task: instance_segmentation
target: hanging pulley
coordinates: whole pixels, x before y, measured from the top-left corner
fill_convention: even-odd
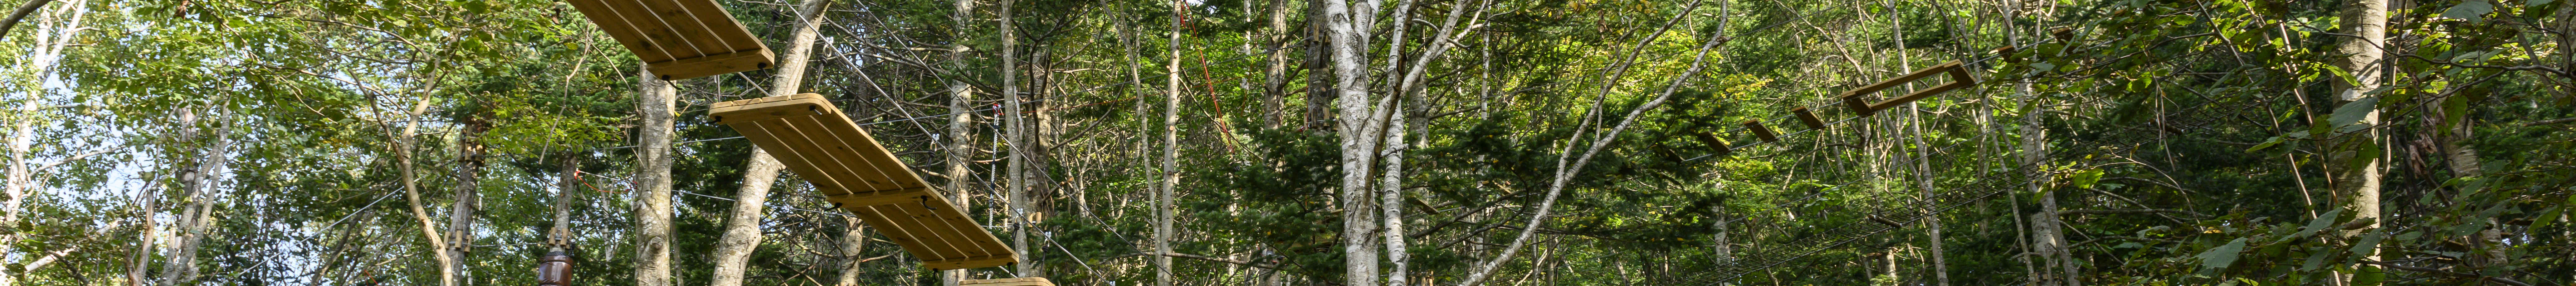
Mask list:
[[[571,276],[570,272],[573,265],[573,258],[567,251],[550,251],[540,258],[540,262],[536,268],[538,285],[543,286],[569,286]]]

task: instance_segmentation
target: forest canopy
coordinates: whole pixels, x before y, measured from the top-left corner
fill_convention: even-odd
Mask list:
[[[2576,0],[1922,0],[1915,1],[1715,0],[1070,0],[702,0],[739,25],[775,59],[741,72],[663,79],[651,67],[672,57],[639,54],[634,42],[570,0],[20,0],[0,26],[0,184],[0,285],[532,285],[542,280],[538,266],[559,256],[572,285],[957,285],[965,280],[1034,277],[1071,285],[2576,285],[2576,74]],[[717,122],[717,103],[809,93],[821,98],[908,171],[1016,255],[1015,265],[938,270],[890,232],[842,206],[792,155],[754,147],[763,137]]]

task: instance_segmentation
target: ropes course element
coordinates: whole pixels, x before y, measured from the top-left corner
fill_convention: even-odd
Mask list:
[[[649,70],[665,81],[694,78],[768,68],[774,61],[775,55],[730,14],[712,0],[567,0],[581,13],[644,62]]]
[[[771,151],[784,166],[809,182],[834,205],[847,210],[919,259],[930,269],[963,269],[1016,264],[1020,255],[970,218],[959,206],[933,191],[932,187],[819,94],[804,93],[715,103],[709,111],[715,122],[739,131],[760,148]]]

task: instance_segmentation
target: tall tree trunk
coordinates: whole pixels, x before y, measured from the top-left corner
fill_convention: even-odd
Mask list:
[[[951,117],[945,140],[949,143],[945,160],[947,183],[943,188],[953,196],[951,201],[963,204],[969,203],[970,159],[975,151],[972,145],[974,120],[977,116],[972,112],[974,95],[971,86],[960,80],[952,77],[945,80],[950,97],[949,108],[951,113],[959,113]],[[970,48],[965,45],[967,32],[973,27],[972,14],[975,0],[957,0],[953,3],[951,19],[955,24],[952,45],[949,51],[947,65],[950,71],[962,72],[966,69],[965,54]],[[942,286],[956,286],[963,277],[964,270],[939,270]]]
[[[2372,105],[2356,124],[2374,127],[2353,133],[2336,136],[2330,144],[2327,167],[2335,179],[2330,182],[2336,193],[2346,196],[2345,208],[2354,214],[2354,221],[2371,220],[2365,227],[2344,231],[2345,237],[2358,237],[2378,230],[2381,224],[2380,195],[2384,163],[2378,126],[2381,122],[2378,108]],[[2388,3],[2384,0],[2355,0],[2344,3],[2339,26],[2348,28],[2345,33],[2357,37],[2340,43],[2338,51],[2345,55],[2339,66],[2352,74],[2353,83],[2338,82],[2337,102],[2341,104],[2374,104],[2379,96],[2370,92],[2378,88],[2386,67],[2380,63],[2384,45]],[[2369,275],[2378,271],[2378,266],[2367,264],[2353,265],[2356,272],[2337,276],[2339,284],[2348,284],[2354,275]],[[2375,249],[2357,249],[2364,260],[2374,261],[2381,260]]]
[[[865,243],[865,225],[860,223],[855,217],[843,216],[842,220],[845,226],[843,235],[840,241],[837,254],[843,257],[840,272],[833,286],[859,286],[858,276],[863,273],[861,268]]]
[[[179,208],[174,211],[176,216],[168,258],[162,268],[161,285],[176,285],[192,283],[197,280],[196,255],[211,224],[212,197],[208,194],[216,183],[217,172],[223,169],[228,162],[228,128],[225,123],[227,114],[218,107],[209,106],[207,113],[212,117],[210,122],[199,122],[191,110],[182,110],[180,122],[189,131],[184,131],[181,140],[190,144],[203,144],[203,153],[196,154],[181,172],[179,178],[182,194]],[[214,138],[204,141],[197,141],[199,137],[211,132]]]
[[[1381,185],[1379,205],[1382,209],[1384,253],[1388,268],[1385,286],[1405,286],[1408,268],[1407,245],[1404,218],[1402,211],[1403,189],[1403,162],[1408,124],[1389,124],[1383,145],[1386,150],[1379,155],[1383,156],[1383,181]],[[1385,107],[1400,110],[1407,102],[1400,99]]]
[[[440,246],[455,263],[444,266],[461,276],[466,270],[463,262],[467,259],[472,247],[473,235],[472,231],[474,214],[478,208],[479,175],[484,164],[482,134],[490,129],[489,124],[478,114],[468,114],[463,117],[457,139],[456,172],[452,175],[456,180],[453,186],[448,224],[445,230],[447,245]]]
[[[1371,171],[1375,166],[1375,150],[1380,138],[1375,127],[1368,123],[1376,121],[1377,105],[1368,93],[1369,68],[1365,65],[1369,22],[1376,21],[1365,0],[1360,6],[1345,0],[1325,0],[1323,19],[1332,52],[1331,62],[1336,80],[1335,104],[1340,135],[1342,183],[1339,188],[1342,213],[1342,241],[1345,260],[1345,285],[1378,285],[1378,253],[1371,241],[1373,232],[1377,230],[1371,184],[1374,178]]]
[[[737,286],[742,284],[748,258],[758,247],[763,239],[760,227],[764,217],[766,200],[783,167],[768,151],[754,146],[743,170],[743,176],[733,208],[728,215],[726,226],[714,250],[715,266],[709,286]],[[817,36],[817,31],[830,0],[805,0],[800,6],[800,13],[785,54],[777,60],[775,76],[766,95],[772,97],[796,94],[800,89]]]
[[[1173,17],[1168,28],[1165,99],[1161,167],[1157,168],[1160,178],[1157,183],[1154,210],[1155,219],[1154,236],[1155,251],[1160,252],[1152,256],[1156,272],[1155,286],[1173,286],[1171,257],[1160,253],[1173,253],[1170,242],[1174,237],[1173,198],[1178,181],[1177,160],[1179,105],[1182,95],[1180,64],[1182,47],[1181,34],[1187,5],[1181,1],[1171,1]]]
[[[1323,132],[1332,119],[1329,103],[1337,97],[1339,89],[1334,87],[1334,76],[1329,76],[1335,49],[1329,43],[1329,34],[1337,32],[1328,27],[1327,17],[1317,16],[1323,15],[1326,1],[1337,0],[1307,0],[1306,37],[1303,44],[1306,54],[1303,61],[1307,83],[1303,90],[1306,94],[1304,115],[1301,130],[1312,132]]]
[[[1000,45],[1002,64],[1000,70],[1001,86],[1007,130],[1004,139],[1009,154],[1004,172],[1006,183],[1005,213],[1010,220],[1006,225],[1011,231],[1012,249],[1022,254],[1024,260],[1029,253],[1027,243],[1027,223],[1028,207],[1026,203],[1028,183],[1027,169],[1030,138],[1030,126],[1022,109],[1026,99],[1020,94],[1018,79],[1018,61],[1012,9],[1016,1],[1002,0],[998,7]],[[1038,263],[1020,263],[1016,265],[1017,273],[1029,273]]]
[[[1266,66],[1264,70],[1263,101],[1263,115],[1264,127],[1273,129],[1283,126],[1287,79],[1287,64],[1292,59],[1287,57],[1288,50],[1284,48],[1291,32],[1288,22],[1288,0],[1271,0],[1268,4],[1268,32],[1264,47],[1268,48]]]
[[[2063,228],[2056,197],[2053,191],[2043,187],[2046,183],[2044,171],[2035,168],[2029,171],[2035,179],[2028,182],[2026,186],[2032,191],[2038,193],[2040,207],[2037,213],[2032,215],[2031,223],[2035,255],[2042,258],[2044,268],[2053,267],[2043,278],[2043,285],[2080,285],[2076,265],[2066,247],[2067,243],[2061,232]],[[2025,166],[2037,166],[2045,163],[2047,151],[2045,130],[2040,127],[2040,117],[2048,112],[2042,107],[2025,114],[2021,130],[2023,138],[2022,147],[2023,151],[2022,162]],[[2027,104],[2046,104],[2043,102],[2033,101]]]
[[[580,166],[581,158],[578,152],[565,152],[558,155],[562,156],[560,175],[556,187],[558,193],[555,201],[552,205],[552,223],[547,233],[548,239],[549,252],[569,252],[572,245],[573,236],[570,231],[570,205],[580,193],[576,189],[583,184],[580,178]]]
[[[1920,192],[1920,199],[1928,201],[1932,200],[1935,193],[1931,170],[1928,163],[1931,150],[1923,139],[1925,137],[1921,110],[1918,103],[1910,102],[1905,105],[1909,110],[1906,124],[1910,125],[1912,136],[1908,136],[1916,148],[1915,157],[1909,167],[1916,178]],[[1943,227],[1939,213],[1927,209],[1923,221],[1929,246],[1929,260],[1935,285],[1940,286],[1949,286],[1944,249]],[[1898,5],[1903,2],[1885,1],[1889,14],[1893,41],[1896,47],[1895,52],[1902,71],[1914,71],[1905,41],[1903,15]]]
[[[653,78],[648,70],[639,69],[640,91],[637,102],[638,125],[636,170],[632,182],[639,190],[635,202],[635,250],[633,275],[638,286],[663,286],[672,285],[670,252],[672,245],[671,167],[673,160],[671,152],[677,88],[670,82]]]
[[[397,167],[408,205],[413,217],[420,225],[419,229],[430,246],[433,255],[441,270],[441,285],[452,286],[456,284],[454,269],[446,266],[454,264],[454,258],[448,252],[438,249],[446,245],[446,238],[438,233],[439,231],[425,209],[426,202],[420,196],[418,171],[415,162],[418,131],[419,124],[417,118],[428,110],[430,101],[423,92],[423,97],[415,100],[411,108],[398,120],[414,122],[407,125],[397,134],[390,134],[395,144],[392,151],[397,157]],[[187,224],[184,219],[177,224],[182,227]],[[172,285],[166,282],[162,285]]]

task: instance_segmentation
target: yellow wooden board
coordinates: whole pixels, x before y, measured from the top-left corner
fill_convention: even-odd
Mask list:
[[[1944,92],[1976,85],[1977,81],[1967,73],[1962,62],[1954,61],[1925,68],[1900,77],[1884,81],[1845,92],[1838,96],[1845,105],[1861,116],[1871,116],[1877,111],[1926,98]],[[1951,76],[1952,82],[1916,91],[1897,97],[1873,103],[1866,103],[1862,98],[1863,96],[1932,76],[1946,73]]]
[[[1055,286],[1048,279],[1037,277],[1024,277],[1022,278],[988,279],[976,280],[964,280],[960,282],[960,286]]]
[[[830,202],[850,212],[933,269],[963,269],[1006,265],[1018,262],[1017,254],[982,226],[971,220],[959,206],[940,195],[900,160],[818,94],[808,93],[714,103],[709,112],[717,123],[729,126],[778,159],[788,170],[812,183]]]
[[[766,68],[774,62],[774,54],[758,39],[721,7],[711,0],[565,0],[577,10],[644,62],[651,73],[664,80],[678,80]]]

